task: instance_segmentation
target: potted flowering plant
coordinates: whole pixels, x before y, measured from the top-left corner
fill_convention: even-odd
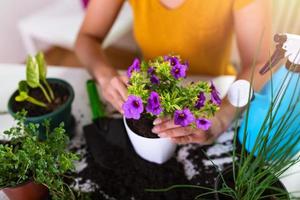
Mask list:
[[[52,200],[63,200],[76,199],[73,192],[69,186],[64,182],[66,177],[69,179],[72,178],[66,174],[72,172],[75,170],[74,161],[78,159],[77,155],[67,151],[68,138],[65,134],[65,131],[62,124],[51,131],[50,131],[48,122],[44,123],[46,131],[47,140],[40,140],[38,124],[28,123],[30,124],[24,124],[26,112],[16,114],[18,124],[3,133],[12,138],[8,141],[0,144],[0,163],[1,161],[0,172],[1,176],[0,181],[0,189],[12,200],[42,200],[47,198],[49,192]]]
[[[71,105],[73,101],[74,97],[74,92],[72,86],[64,80],[52,78],[47,78],[47,67],[42,53],[39,53],[35,56],[29,56],[26,63],[26,80],[21,80],[18,85],[18,90],[13,93],[9,100],[8,105],[8,110],[12,116],[16,117],[16,113],[21,111],[24,109],[28,112],[25,123],[31,122],[40,124],[46,119],[51,121],[51,129],[58,126],[62,122],[64,122],[66,129],[69,130],[71,125]],[[41,137],[45,137],[42,134]]]
[[[170,138],[160,138],[155,134],[152,133],[153,121],[156,117],[173,117],[175,124],[183,127],[190,126],[194,128],[198,128],[204,130],[208,130],[211,125],[210,119],[219,108],[221,101],[217,90],[212,82],[201,82],[186,84],[182,83],[186,77],[188,66],[188,62],[182,62],[179,56],[164,56],[145,62],[141,62],[136,58],[133,63],[128,69],[127,74],[129,78],[128,92],[129,94],[127,101],[123,104],[125,127],[135,150],[141,157],[149,161],[161,164],[170,158],[176,149],[176,145],[172,142]]]

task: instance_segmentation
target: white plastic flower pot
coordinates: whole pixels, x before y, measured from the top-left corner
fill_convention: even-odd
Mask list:
[[[172,142],[173,141],[169,138],[149,138],[143,137],[135,133],[131,130],[127,124],[126,119],[127,118],[123,117],[124,123],[127,133],[136,153],[141,157],[146,160],[154,163],[161,164],[165,162],[170,159],[173,155],[176,149],[176,144]]]

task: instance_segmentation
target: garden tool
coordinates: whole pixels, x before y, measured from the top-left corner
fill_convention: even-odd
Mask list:
[[[250,98],[247,94],[251,94],[251,85],[239,80],[239,84],[233,84],[228,93],[229,100],[235,107],[241,107],[250,102],[248,114],[245,114],[238,135],[240,142],[246,142],[245,148],[250,152],[254,148],[257,138],[260,134],[264,135],[268,134],[269,140],[273,138],[278,137],[278,133],[281,133],[280,137],[282,137],[280,144],[275,145],[277,149],[292,142],[296,142],[300,132],[298,123],[300,119],[300,40],[300,36],[288,34],[275,35],[274,40],[277,44],[276,49],[271,58],[260,70],[260,74],[265,74],[284,58],[287,57],[286,65],[281,67],[273,74],[271,74],[271,78],[259,92],[254,94],[254,98]],[[300,150],[300,144],[298,144],[291,153],[293,155]],[[288,128],[282,132],[282,124],[283,122],[287,124]],[[243,102],[243,104],[239,104],[236,102]],[[248,103],[244,103],[246,98]],[[237,90],[241,90],[241,92],[236,92]],[[270,115],[270,107],[272,109]],[[270,123],[273,126],[270,128]]]
[[[295,72],[300,72],[300,37],[299,35],[289,34],[277,34],[274,36],[274,40],[277,44],[276,49],[271,57],[271,59],[264,65],[260,71],[262,75],[269,71],[272,68],[282,59],[286,57],[287,58],[286,67],[291,70]]]
[[[86,84],[87,91],[90,103],[92,114],[92,119],[93,123],[88,125],[84,127],[85,138],[90,151],[97,163],[104,167],[110,168],[115,163],[112,163],[108,155],[108,151],[123,152],[123,153],[132,151],[129,142],[123,123],[122,118],[111,118],[106,116],[105,107],[104,103],[100,100],[95,81],[93,80],[88,80]],[[122,158],[116,158],[116,162]]]

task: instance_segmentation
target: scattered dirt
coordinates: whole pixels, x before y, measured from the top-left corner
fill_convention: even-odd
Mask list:
[[[141,136],[149,138],[159,138],[157,135],[157,134],[152,133],[153,123],[154,118],[150,118],[145,116],[146,115],[142,115],[142,117],[138,120],[130,119],[126,119],[128,125],[132,131]]]
[[[177,162],[175,158],[173,158],[163,165],[157,165],[135,157],[128,156],[126,152],[121,151],[115,148],[110,148],[105,144],[99,144],[108,147],[105,153],[106,161],[111,163],[110,168],[104,167],[93,159],[91,155],[86,156],[86,160],[88,167],[79,173],[79,177],[82,177],[82,183],[90,180],[98,186],[94,192],[90,193],[93,200],[111,199],[124,200],[188,200],[192,199],[199,194],[203,193],[203,190],[186,188],[177,189],[166,192],[148,192],[144,189],[159,189],[168,187],[177,184],[191,184],[186,178],[181,164]],[[103,152],[99,152],[103,157]]]
[[[45,108],[38,106],[26,101],[22,102],[18,102],[14,100],[12,103],[12,108],[13,112],[18,112],[24,109],[28,112],[27,115],[29,117],[41,116],[42,115],[53,112],[55,110],[66,102],[69,96],[70,95],[68,90],[62,84],[54,83],[56,84],[50,83],[49,83],[54,93],[55,99],[51,104],[48,103],[45,97],[40,88],[36,88],[32,89],[32,87],[29,92],[29,96],[33,97],[36,99],[45,103],[47,103],[48,108]],[[13,97],[14,99],[18,94],[18,92],[16,92]]]

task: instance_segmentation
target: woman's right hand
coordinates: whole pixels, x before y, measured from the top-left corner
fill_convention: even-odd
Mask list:
[[[104,98],[110,103],[111,103],[114,108],[118,110],[123,115],[123,111],[122,107],[123,103],[127,100],[127,86],[128,80],[127,76],[116,74],[113,76],[99,77],[98,80],[101,89],[101,93]]]

